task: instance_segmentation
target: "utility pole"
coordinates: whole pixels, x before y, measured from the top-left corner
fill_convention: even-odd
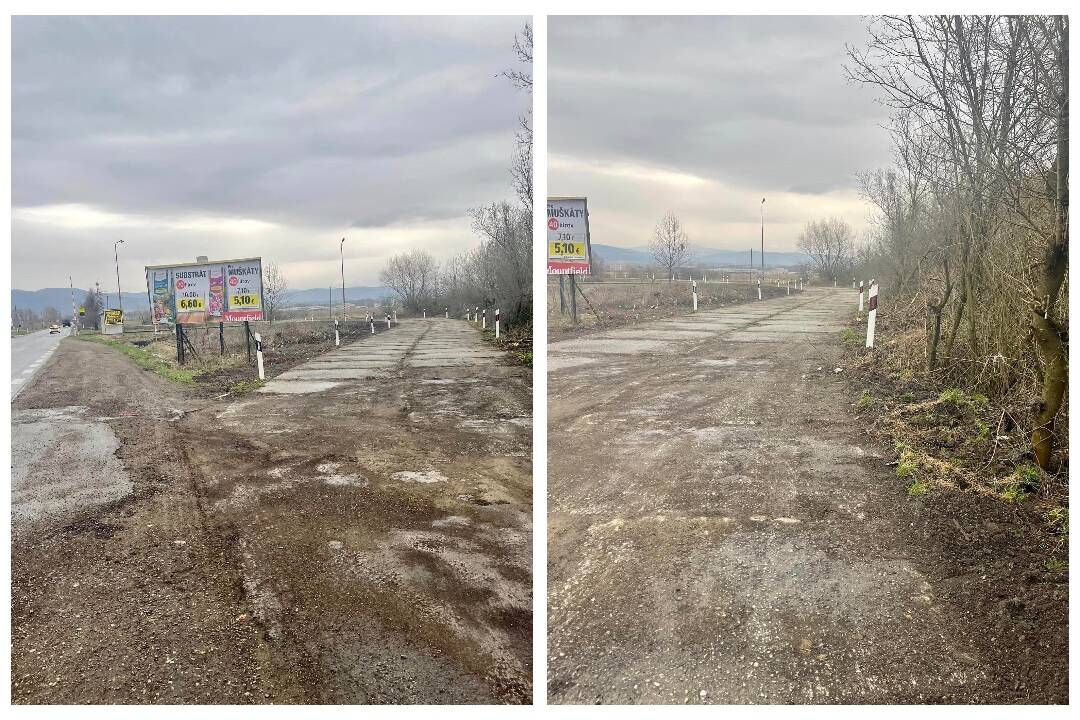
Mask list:
[[[760,205],[761,213],[761,264],[762,272],[761,270],[762,279],[764,279],[765,273],[764,246],[764,224],[763,217],[765,198],[763,197]]]
[[[344,268],[343,253],[343,245],[346,238],[342,238],[339,247],[341,254],[341,271],[342,293],[342,306],[343,320],[347,322],[347,316],[345,292]]]
[[[77,335],[78,333],[78,316],[75,302],[72,277],[69,274],[69,285],[71,293],[72,313],[72,318],[71,322],[72,334]]]
[[[122,317],[123,308],[122,307],[122,297],[120,285],[120,280],[118,264],[118,245],[124,243],[124,239],[114,242],[114,262],[116,266],[116,270],[118,294],[119,309]]]

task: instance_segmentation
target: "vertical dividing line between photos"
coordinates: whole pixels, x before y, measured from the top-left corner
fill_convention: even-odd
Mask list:
[[[547,15],[540,14],[533,17],[534,52],[533,57],[533,121],[534,125],[533,172],[533,270],[533,324],[533,642],[533,704],[546,706],[547,648],[547,337],[546,286],[547,266],[546,243],[547,152],[548,143],[547,104]]]

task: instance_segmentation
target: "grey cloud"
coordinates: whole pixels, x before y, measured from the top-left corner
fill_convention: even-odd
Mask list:
[[[552,152],[673,169],[724,182],[769,191],[824,192],[854,187],[854,172],[889,161],[889,142],[879,126],[888,115],[865,88],[849,85],[843,77],[844,43],[861,43],[865,33],[861,19],[849,17],[590,18],[560,17],[549,19],[549,146]]]
[[[255,218],[284,225],[381,227],[432,219],[462,217],[467,207],[510,196],[508,169],[517,121],[530,99],[498,74],[514,62],[511,44],[526,18],[232,17],[87,18],[17,17],[12,21],[12,203],[17,207],[73,203],[93,205],[118,214],[218,214]]]

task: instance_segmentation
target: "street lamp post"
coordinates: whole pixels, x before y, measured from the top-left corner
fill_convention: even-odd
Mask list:
[[[345,294],[344,266],[343,253],[343,245],[346,239],[342,237],[339,247],[341,255],[341,271],[342,293],[342,306],[343,320],[347,322],[347,316]]]
[[[114,261],[116,268],[119,307],[122,317],[122,297],[120,285],[120,280],[118,264],[118,245],[124,243],[124,239],[114,242]]]
[[[765,198],[762,198],[760,207],[761,211],[761,264],[762,270],[761,272],[762,280],[764,280],[765,272],[764,247],[764,226],[763,217]]]

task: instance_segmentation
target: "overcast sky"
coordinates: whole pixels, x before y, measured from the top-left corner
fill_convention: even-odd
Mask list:
[[[499,73],[515,65],[512,43],[526,18],[12,18],[13,288],[66,287],[70,273],[80,288],[97,281],[114,293],[113,242],[119,238],[123,289],[145,291],[143,265],[260,255],[281,265],[293,289],[339,284],[338,241],[345,235],[345,279],[349,285],[374,284],[387,256],[416,247],[428,248],[440,259],[475,244],[465,212],[470,207],[513,197],[508,171],[518,119],[532,100]]]
[[[629,247],[646,246],[658,218],[671,209],[681,217],[694,244],[739,251],[760,244],[760,198],[765,197],[765,249],[792,250],[806,221],[837,214],[862,231],[869,210],[857,194],[855,173],[890,164],[890,142],[881,125],[889,116],[868,88],[851,85],[844,78],[845,43],[860,45],[866,40],[864,21],[853,17],[601,17],[552,17],[548,23],[549,73],[549,195],[588,196],[592,242]]]

